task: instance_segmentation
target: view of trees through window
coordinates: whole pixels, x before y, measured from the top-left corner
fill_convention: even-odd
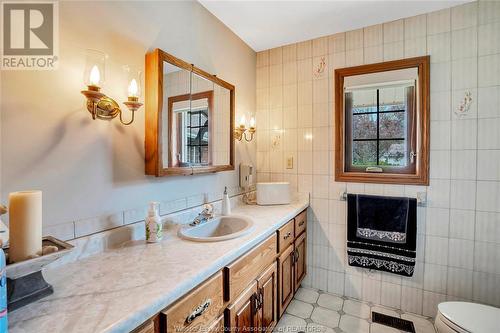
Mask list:
[[[351,98],[351,128],[352,142],[351,146],[353,167],[367,167],[371,166],[388,167],[406,167],[408,163],[408,153],[407,130],[408,114],[405,101],[405,87],[385,88],[355,91],[346,94],[346,98]]]

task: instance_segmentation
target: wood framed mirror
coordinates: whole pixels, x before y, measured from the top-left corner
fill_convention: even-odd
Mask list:
[[[429,185],[429,118],[430,98],[429,94],[430,64],[429,56],[419,57],[339,69],[335,69],[335,181],[354,182]]]
[[[146,110],[145,133],[145,171],[147,175],[163,176],[176,175],[187,175],[234,170],[234,107],[235,89],[233,85],[159,49],[146,54]]]

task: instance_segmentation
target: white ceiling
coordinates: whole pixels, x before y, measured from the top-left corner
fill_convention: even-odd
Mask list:
[[[468,2],[471,0],[438,1],[426,0],[410,0],[390,1],[386,0],[370,1],[275,1],[239,1],[199,0],[199,2],[228,27],[254,50],[259,51],[288,44],[355,29],[434,11]]]

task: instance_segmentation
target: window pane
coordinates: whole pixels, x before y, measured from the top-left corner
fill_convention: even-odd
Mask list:
[[[370,166],[377,165],[377,157],[376,155],[377,145],[376,141],[355,141],[352,145],[352,166]]]
[[[202,146],[201,148],[200,146],[201,152],[201,163],[207,164],[209,162],[208,159],[209,156],[208,151],[208,146]]]
[[[380,114],[380,133],[379,131],[380,138],[406,138],[406,112],[396,112],[398,113],[390,112]]]
[[[190,145],[199,145],[200,143],[198,136],[199,128],[191,128],[190,131],[190,135],[188,143]]]
[[[407,156],[406,145],[404,140],[385,140],[379,142],[380,155],[379,164],[382,166],[392,166],[403,167],[407,166]]]
[[[353,139],[377,139],[377,114],[362,114],[358,115],[354,114],[352,117],[352,133]]]
[[[358,90],[352,92],[352,114],[363,112],[377,112],[377,106],[376,108],[377,100],[377,89],[373,89],[369,90]]]

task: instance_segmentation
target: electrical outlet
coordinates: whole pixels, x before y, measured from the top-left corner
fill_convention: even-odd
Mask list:
[[[289,156],[287,159],[286,164],[286,169],[293,169],[293,156]]]

